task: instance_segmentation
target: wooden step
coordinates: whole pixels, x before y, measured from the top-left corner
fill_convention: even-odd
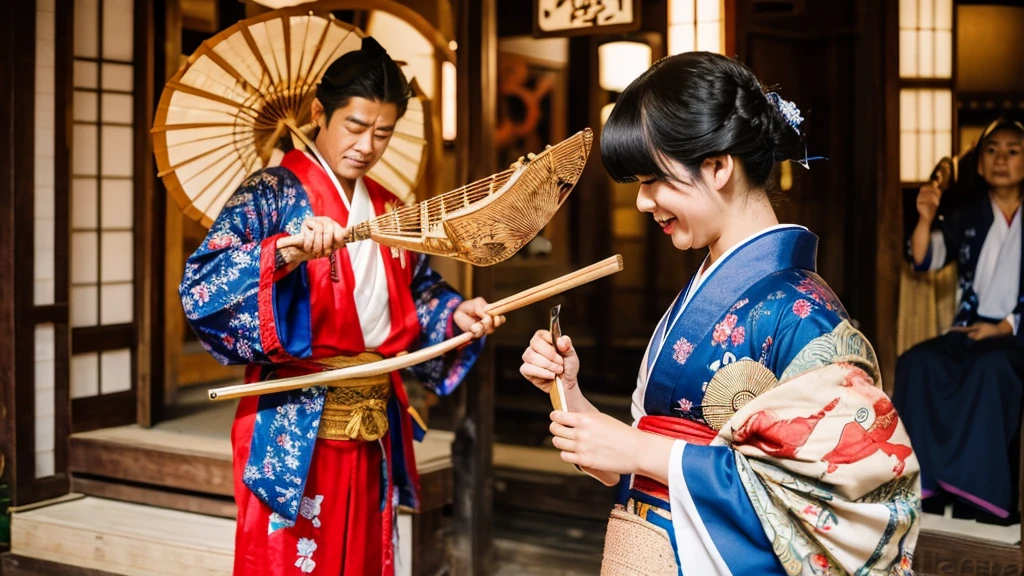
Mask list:
[[[230,441],[226,435],[199,434],[164,428],[144,429],[134,425],[74,434],[70,437],[69,467],[79,488],[88,491],[85,486],[95,486],[104,489],[94,480],[122,482],[133,495],[140,495],[147,489],[170,489],[189,497],[196,495],[228,500],[233,496],[233,485]],[[416,463],[421,475],[422,501],[424,509],[439,508],[451,502],[451,464],[450,447],[454,436],[451,432],[431,430],[421,442],[415,444]],[[92,495],[113,497],[113,492],[95,493]]]
[[[234,521],[215,517],[91,497],[85,497],[12,514],[11,552],[18,556],[124,575],[222,575],[231,573],[234,544]]]
[[[227,575],[232,573],[235,530],[235,520],[96,497],[73,494],[53,503],[45,503],[12,514],[10,551],[3,559],[3,575],[54,574],[85,576],[104,576],[111,574],[130,576],[193,575]],[[441,572],[446,564],[444,541],[437,538],[447,532],[433,529],[440,516],[440,509],[421,515],[402,510],[398,517],[399,540],[397,553],[396,576],[428,576]]]

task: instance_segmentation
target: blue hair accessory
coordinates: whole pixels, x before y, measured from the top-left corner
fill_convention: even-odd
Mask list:
[[[785,120],[793,129],[799,133],[799,126],[802,122],[803,118],[798,107],[793,102],[785,100],[775,92],[770,92],[764,95],[768,102],[772,104],[781,113]]]
[[[770,92],[765,94],[765,99],[779,111],[788,125],[795,131],[800,134],[799,126],[804,120],[798,107],[792,101],[788,101],[784,99],[775,92]],[[804,143],[804,158],[801,160],[793,160],[808,170],[809,168],[809,162],[817,160],[827,160],[827,157],[822,156],[808,157],[806,146],[806,140]]]

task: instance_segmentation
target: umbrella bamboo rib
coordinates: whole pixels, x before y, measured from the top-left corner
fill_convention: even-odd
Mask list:
[[[205,90],[174,81],[170,81],[167,85],[181,92],[189,94],[233,107],[249,115],[254,119],[258,117],[258,112],[243,103],[238,102],[210,92]]]
[[[178,170],[179,169],[201,159],[205,158],[226,148],[232,148],[231,152],[234,152],[235,142],[232,141],[215,147],[181,161],[179,163],[159,172],[157,177],[163,177]],[[220,158],[223,159],[231,154],[225,154]]]
[[[271,79],[273,78],[273,74],[266,63],[258,46],[247,27],[241,26],[239,30],[253,55],[259,64],[266,78]]]

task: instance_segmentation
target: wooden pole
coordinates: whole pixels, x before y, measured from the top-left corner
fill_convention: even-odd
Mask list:
[[[154,395],[150,402],[159,402],[161,407],[171,404],[176,398],[179,381],[179,372],[186,329],[178,287],[183,274],[185,256],[183,250],[184,214],[158,178],[156,185],[156,201],[158,207],[162,202],[162,235],[158,240],[156,248],[162,249],[162,258],[154,257],[154,274],[158,275],[162,296],[155,307],[154,314],[160,314],[162,330],[158,352],[162,354],[162,397],[158,398]],[[181,8],[181,0],[165,0],[165,14],[163,52],[163,65],[159,73],[160,86],[176,73],[181,63],[183,18]]]
[[[455,412],[456,435],[452,448],[454,475],[454,512],[452,542],[452,573],[462,576],[480,576],[492,573],[493,472],[494,354],[493,345],[488,345],[477,362],[473,374],[457,393],[458,405]],[[456,12],[460,19],[457,25],[458,116],[458,141],[462,182],[470,182],[495,173],[496,161],[492,139],[497,101],[496,84],[497,54],[496,0],[460,0]],[[474,269],[472,276],[473,295],[491,300],[493,293],[493,270],[488,267]]]
[[[472,333],[466,332],[438,344],[410,353],[379,361],[300,376],[216,388],[209,391],[209,400],[223,400],[299,389],[319,385],[344,386],[343,382],[391,373],[438,357],[467,344],[473,339]],[[496,317],[540,301],[622,270],[623,262],[620,255],[616,255],[593,265],[489,304],[485,312]]]

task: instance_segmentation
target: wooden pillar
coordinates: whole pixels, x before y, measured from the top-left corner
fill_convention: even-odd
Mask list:
[[[31,171],[32,165],[25,166],[24,158],[27,153],[31,159],[31,147],[26,151],[19,143],[20,138],[31,135],[31,116],[25,119],[25,100],[33,97],[34,62],[31,49],[27,57],[23,50],[28,46],[35,47],[34,3],[14,4],[1,24],[0,43],[0,153],[3,157],[0,161],[0,271],[0,341],[0,434],[0,447],[4,451],[0,463],[0,477],[10,486],[12,501],[18,502],[19,447],[32,439],[19,438],[17,422],[19,410],[15,405],[18,395],[18,354],[24,344],[17,339],[19,326],[25,324],[23,317],[29,311],[18,308],[16,299],[20,282],[17,273],[27,254],[17,248],[31,247],[32,236],[19,238],[16,204],[19,196],[31,193],[31,179],[26,186],[23,176],[25,170]],[[26,16],[33,26],[26,26]],[[30,28],[34,33],[25,33]]]
[[[138,393],[136,399],[137,423],[147,428],[161,419],[164,405],[164,361],[163,348],[165,341],[163,314],[163,196],[157,193],[158,184],[155,169],[152,140],[149,130],[152,124],[163,76],[157,87],[155,77],[156,61],[156,35],[155,6],[162,6],[163,2],[148,0],[136,0],[134,8],[135,30],[135,88],[134,181],[136,202],[134,207],[135,275],[135,314],[137,329],[135,335],[135,373]],[[158,35],[163,38],[163,29]]]
[[[876,18],[883,23],[881,38],[883,64],[882,87],[885,105],[880,125],[890,128],[877,135],[876,161],[879,168],[875,174],[877,200],[875,216],[878,223],[876,231],[877,251],[875,289],[876,296],[875,307],[876,332],[872,341],[877,354],[886,390],[891,392],[895,382],[896,344],[896,331],[898,308],[900,272],[903,251],[902,198],[899,179],[899,112],[898,11],[897,2],[879,2],[871,4],[878,10],[865,10],[865,18]]]
[[[852,103],[844,107],[850,112],[849,127],[855,127],[858,137],[853,140],[853,151],[839,175],[848,174],[851,178],[854,188],[846,200],[846,213],[858,215],[848,222],[844,259],[848,300],[844,302],[852,315],[861,321],[861,329],[873,344],[880,357],[894,360],[894,355],[882,352],[881,347],[894,345],[896,318],[892,307],[887,314],[893,314],[887,324],[878,312],[878,301],[882,293],[875,287],[898,280],[898,266],[895,278],[882,274],[878,263],[894,254],[899,260],[902,228],[898,215],[894,213],[877,220],[875,215],[891,209],[885,196],[889,196],[899,204],[899,189],[890,189],[886,183],[888,176],[898,174],[898,129],[890,135],[887,122],[887,82],[884,63],[890,56],[886,51],[886,0],[864,0],[856,4],[856,39],[853,66],[855,85]],[[883,383],[891,391],[891,366],[882,361]],[[886,141],[895,135],[897,147],[894,151]],[[895,152],[895,164],[889,164],[888,151]],[[888,329],[892,333],[890,341],[884,335]],[[894,244],[890,236],[897,237]],[[885,218],[896,218],[886,222]]]
[[[157,181],[154,198],[155,205],[163,207],[162,216],[157,224],[162,231],[154,248],[163,252],[154,256],[154,272],[159,278],[160,299],[155,302],[154,312],[160,314],[162,327],[160,338],[163,345],[158,347],[154,338],[154,350],[160,355],[162,362],[162,404],[167,405],[175,401],[179,380],[179,371],[186,328],[178,291],[184,268],[183,239],[184,214],[176,202],[167,192],[162,182]],[[158,102],[165,81],[176,73],[181,64],[183,19],[180,0],[163,0],[164,23],[157,38],[163,40],[157,45],[162,49],[155,55],[157,64],[153,77],[158,80],[155,96]]]
[[[460,388],[456,413],[456,437],[452,447],[454,471],[454,508],[452,573],[462,576],[478,576],[490,574],[492,564],[493,472],[494,355],[493,346],[489,344],[478,361],[472,377]],[[495,173],[495,156],[492,138],[497,100],[496,85],[497,46],[495,0],[466,0],[459,2],[458,45],[458,82],[459,108],[458,127],[462,181],[469,182]],[[473,268],[474,295],[492,299],[493,271],[489,268]]]
[[[12,506],[29,502],[24,492],[30,490],[34,473],[34,429],[25,425],[34,421],[34,394],[32,365],[34,357],[32,322],[33,226],[34,159],[35,49],[36,7],[33,1],[18,3],[11,7],[4,23],[0,90],[0,103],[3,107],[3,115],[0,119],[0,148],[4,156],[0,166],[0,316],[0,381],[3,391],[2,413],[4,421],[2,440],[5,468],[3,478],[9,483]]]
[[[26,0],[11,4],[0,27],[0,151],[3,157],[0,161],[0,451],[0,474],[10,488],[11,505],[18,506],[59,496],[67,492],[66,451],[60,442],[67,433],[68,410],[57,404],[66,390],[65,365],[59,355],[66,355],[67,339],[63,336],[67,323],[67,304],[61,298],[66,294],[55,287],[54,304],[34,305],[35,244],[36,40],[37,7],[35,0]],[[55,452],[54,475],[36,478],[36,410],[35,367],[36,353],[35,330],[36,324],[54,324],[54,423]],[[54,241],[61,237],[56,231],[62,212],[55,209]],[[55,93],[64,86],[55,79]],[[55,109],[55,125],[61,116]],[[55,59],[55,69],[61,59],[58,55]],[[55,130],[55,139],[61,134]]]

